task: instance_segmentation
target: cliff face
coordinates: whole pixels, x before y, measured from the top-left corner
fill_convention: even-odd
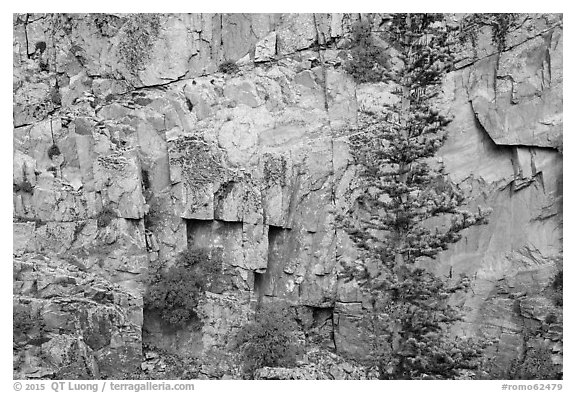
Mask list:
[[[105,351],[139,362],[141,340],[182,355],[200,356],[225,348],[232,333],[248,319],[256,302],[282,298],[297,306],[301,325],[322,346],[347,356],[360,356],[366,351],[358,321],[365,300],[358,286],[338,280],[339,261],[353,257],[350,240],[335,221],[353,202],[356,173],[348,150],[347,135],[356,123],[358,111],[393,99],[385,83],[357,85],[342,67],[347,58],[351,23],[366,16],[352,14],[194,15],[26,15],[14,15],[14,244],[15,268],[24,264],[37,271],[71,265],[107,283],[113,292],[130,294],[136,303],[114,303],[120,319],[133,315],[133,304],[141,306],[146,274],[151,264],[170,260],[185,248],[204,247],[220,248],[228,285],[207,295],[201,306],[202,326],[169,331],[153,313],[131,320],[134,351],[127,356],[115,341],[96,344],[83,340],[87,352]],[[489,225],[467,229],[461,241],[427,265],[448,279],[468,276],[473,289],[453,300],[465,306],[465,321],[458,330],[496,339],[490,350],[507,360],[526,350],[525,327],[549,325],[545,317],[556,309],[544,291],[555,273],[562,249],[562,118],[562,20],[560,15],[520,15],[516,28],[506,32],[505,44],[499,48],[489,26],[479,28],[473,42],[462,40],[456,69],[446,77],[441,105],[454,119],[449,128],[449,136],[437,159],[444,164],[450,179],[467,192],[472,210],[478,205],[493,207]],[[27,356],[37,357],[49,350],[33,343],[26,346]],[[26,302],[25,286],[14,284],[15,302]],[[106,361],[95,355],[94,369],[106,370]],[[559,336],[548,330],[540,338],[558,342]],[[115,329],[125,325],[103,315],[92,321],[110,320]],[[57,293],[67,301],[81,301],[64,291]],[[76,327],[68,336],[75,339],[83,334]],[[448,16],[449,23],[459,23],[463,16]],[[14,371],[32,377],[21,365]],[[41,263],[32,256],[39,253],[47,259]],[[52,341],[61,339],[55,332],[47,335]],[[50,319],[44,311],[39,313],[47,324]],[[56,370],[64,363],[51,363]]]
[[[139,367],[142,354],[142,299],[79,267],[55,257],[49,259],[43,255],[27,254],[25,258],[14,257],[14,378],[100,379],[121,375],[125,371]]]

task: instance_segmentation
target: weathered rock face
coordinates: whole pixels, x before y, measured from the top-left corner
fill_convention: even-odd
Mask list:
[[[125,374],[140,367],[140,359],[142,348],[142,299],[101,278],[67,261],[29,253],[26,258],[14,258],[14,379],[36,378],[79,379],[123,378]]]
[[[451,74],[445,85],[447,101],[454,120],[450,126],[450,136],[440,155],[452,180],[460,184],[472,200],[469,206],[488,205],[493,209],[488,225],[467,230],[462,241],[438,258],[435,264],[438,274],[457,277],[461,274],[471,277],[473,294],[459,300],[472,311],[466,315],[465,330],[480,333],[498,343],[492,348],[505,363],[532,344],[523,341],[522,335],[529,326],[543,322],[547,314],[561,315],[561,310],[555,309],[545,293],[558,269],[557,261],[562,259],[562,157],[553,147],[561,146],[562,120],[562,19],[553,15],[538,16],[526,15],[525,22],[527,27],[525,35],[511,34],[507,41],[509,46],[504,52],[491,55]],[[523,310],[526,299],[536,300],[539,319],[527,315]],[[503,290],[500,286],[504,281],[510,285],[510,291]]]
[[[168,332],[155,314],[144,314],[144,340],[169,351],[196,356],[227,347],[234,332],[249,318],[256,302],[285,299],[310,314],[307,328],[320,327],[323,345],[347,356],[362,356],[366,351],[359,319],[366,300],[355,283],[338,280],[339,260],[353,257],[350,240],[335,218],[347,212],[353,200],[356,174],[345,137],[355,124],[358,111],[393,100],[386,83],[357,85],[343,70],[350,25],[362,16],[349,14],[56,15],[30,14],[14,15],[14,254],[22,259],[34,252],[49,256],[59,255],[83,270],[120,285],[141,302],[146,273],[159,261],[171,261],[178,252],[195,246],[220,249],[228,285],[219,293],[208,293],[199,311],[203,326]],[[448,140],[439,155],[449,177],[471,197],[470,208],[487,205],[494,209],[488,225],[468,229],[462,241],[427,265],[448,278],[467,274],[474,290],[454,300],[467,306],[466,322],[460,331],[499,339],[499,353],[522,351],[521,333],[524,322],[548,307],[544,300],[515,318],[509,318],[518,301],[525,303],[539,298],[555,269],[554,260],[562,251],[562,156],[554,149],[562,145],[562,21],[559,15],[520,15],[522,26],[507,35],[507,46],[499,53],[488,28],[480,29],[475,45],[463,43],[457,69],[446,77],[441,105],[453,116]],[[499,279],[524,288],[525,295],[512,299],[498,292]],[[234,62],[238,68],[219,69],[225,61]]]

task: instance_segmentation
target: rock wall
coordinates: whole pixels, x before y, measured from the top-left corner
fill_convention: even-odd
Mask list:
[[[497,343],[491,348],[505,365],[534,344],[525,340],[526,329],[537,327],[545,332],[540,335],[551,345],[555,363],[562,361],[558,355],[561,345],[550,343],[546,316],[552,314],[562,318],[562,311],[546,293],[552,279],[561,267],[562,253],[562,156],[558,151],[562,144],[562,20],[560,15],[519,15],[517,28],[507,33],[506,46],[500,54],[494,45],[485,45],[482,57],[452,73],[445,84],[445,99],[454,118],[450,128],[450,136],[440,155],[452,180],[468,191],[472,206],[489,205],[493,210],[487,226],[468,229],[461,241],[437,259],[436,272],[450,278],[463,274],[472,278],[471,294],[460,300],[469,311],[466,315],[464,330],[482,335]],[[489,35],[489,27],[478,32],[480,37]],[[556,336],[552,341],[562,340]]]
[[[139,368],[142,351],[142,297],[137,297],[79,266],[72,265],[66,261],[37,254],[28,254],[26,258],[14,258],[14,353],[13,362],[15,379],[43,378],[70,379],[104,379],[112,377],[121,377]]]
[[[337,226],[336,217],[347,211],[354,197],[355,172],[346,138],[360,110],[392,100],[385,83],[357,85],[342,67],[348,56],[349,26],[367,15],[351,14],[54,15],[48,14],[14,14],[14,254],[20,259],[35,264],[32,253],[57,256],[141,299],[149,266],[159,261],[171,261],[178,252],[191,247],[219,248],[229,284],[219,293],[209,293],[201,307],[202,326],[168,332],[155,315],[143,315],[144,341],[183,354],[198,356],[227,345],[232,332],[248,319],[256,302],[284,299],[298,307],[304,329],[316,329],[323,345],[349,357],[365,353],[358,317],[363,311],[363,295],[354,283],[338,281],[339,261],[353,256],[347,234]],[[485,334],[499,341],[493,352],[511,354],[523,351],[522,333],[525,320],[540,320],[552,304],[542,293],[554,271],[562,249],[562,156],[558,153],[562,132],[562,20],[560,15],[521,15],[519,27],[507,33],[507,45],[499,51],[487,26],[479,30],[475,44],[463,42],[456,70],[446,77],[441,105],[453,116],[448,139],[439,156],[451,179],[472,197],[471,207],[487,204],[494,209],[488,226],[469,228],[461,241],[428,265],[447,278],[467,274],[474,290],[454,300],[466,305],[466,323],[460,328],[467,334]],[[530,316],[513,314],[519,301],[527,307],[533,299],[539,299]],[[448,15],[448,22],[458,24],[463,15]],[[523,290],[498,291],[502,284]]]

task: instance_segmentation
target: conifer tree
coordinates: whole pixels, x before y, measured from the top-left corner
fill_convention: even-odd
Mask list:
[[[461,238],[460,232],[469,226],[485,222],[488,211],[470,212],[460,208],[467,201],[458,187],[450,182],[442,167],[433,164],[431,159],[446,139],[445,128],[450,122],[433,104],[443,77],[453,64],[453,57],[449,49],[450,32],[440,14],[393,14],[386,38],[398,52],[402,65],[388,72],[391,76],[387,83],[391,84],[398,99],[380,110],[361,114],[358,128],[350,138],[353,157],[360,168],[360,181],[363,192],[357,201],[359,217],[344,221],[348,232],[360,251],[361,258],[347,270],[348,277],[354,277],[369,294],[373,309],[368,317],[373,346],[369,359],[382,379],[457,378],[463,369],[473,368],[480,353],[480,347],[466,340],[449,340],[448,329],[459,318],[457,310],[447,304],[449,294],[466,283],[450,289],[439,277],[417,266],[418,262],[434,257]],[[445,226],[433,226],[432,222],[447,221]]]

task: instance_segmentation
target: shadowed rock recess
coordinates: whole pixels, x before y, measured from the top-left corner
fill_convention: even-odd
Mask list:
[[[283,301],[293,307],[305,352],[293,368],[264,367],[253,375],[261,379],[364,379],[373,377],[361,362],[369,347],[358,320],[366,312],[367,300],[357,282],[341,279],[342,263],[355,257],[354,245],[337,219],[353,205],[358,174],[349,150],[348,136],[356,126],[359,112],[394,101],[386,82],[357,84],[345,70],[351,48],[350,27],[359,20],[369,20],[376,41],[394,59],[396,51],[378,36],[386,25],[379,14],[13,14],[13,150],[14,378],[120,379],[125,378],[239,378],[233,337],[262,303]],[[562,365],[562,308],[550,294],[552,281],[562,266],[562,51],[563,33],[561,14],[517,14],[515,23],[499,46],[489,24],[476,24],[473,39],[456,40],[457,61],[443,81],[439,104],[451,119],[447,140],[434,159],[443,165],[449,179],[467,195],[469,210],[481,205],[493,208],[488,224],[464,229],[462,239],[424,266],[450,282],[465,276],[470,280],[469,290],[456,293],[451,301],[465,312],[453,334],[489,339],[484,355],[502,366],[526,356],[529,349],[544,345],[554,365]],[[183,326],[169,326],[156,310],[148,310],[143,299],[154,272],[171,267],[183,250],[209,249],[220,276],[201,297],[193,319]],[[464,15],[445,15],[446,23],[456,26],[463,23]],[[175,363],[187,369],[178,374]]]

